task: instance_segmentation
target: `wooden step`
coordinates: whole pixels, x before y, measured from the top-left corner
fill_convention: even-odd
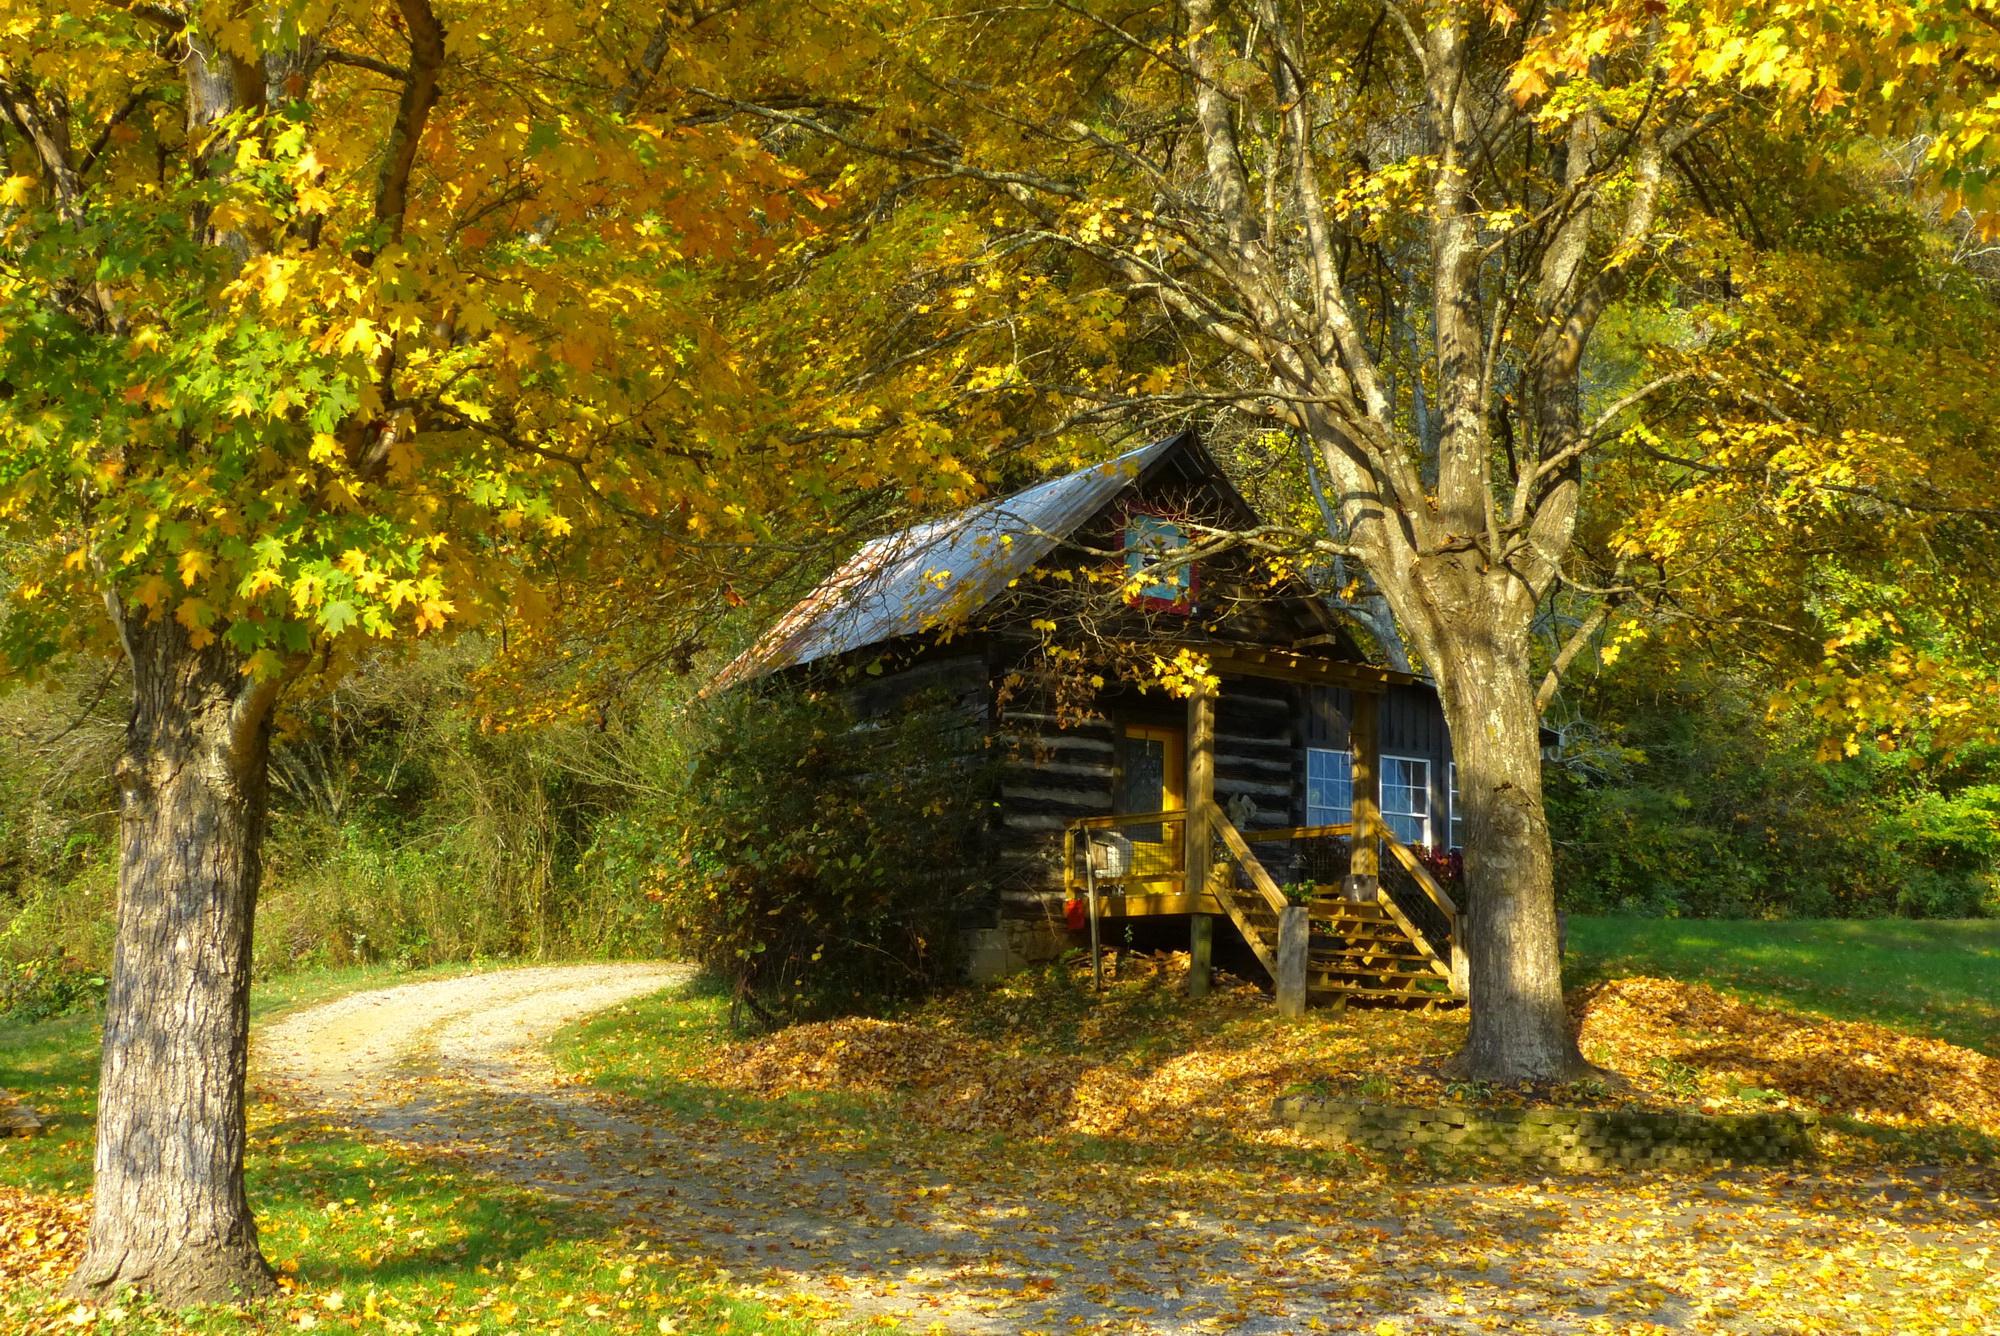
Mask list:
[[[1393,987],[1375,987],[1360,985],[1343,985],[1336,987],[1308,987],[1308,1001],[1316,1001],[1339,997],[1362,997],[1378,999],[1418,1002],[1428,1005],[1449,1005],[1461,1001],[1447,991]]]
[[[1344,946],[1416,946],[1407,932],[1321,932],[1315,923],[1311,940]]]
[[[1429,960],[1412,960],[1403,957],[1402,960],[1311,960],[1305,964],[1307,974],[1429,974],[1436,979],[1436,970],[1431,970]]]
[[[1423,959],[1429,959],[1421,948],[1405,939],[1379,939],[1364,941],[1343,941],[1315,938],[1309,941],[1309,954],[1316,956],[1364,956],[1368,955],[1387,956],[1407,956]]]
[[[1328,951],[1308,951],[1308,962],[1347,965],[1373,961],[1388,964],[1413,964],[1428,968],[1431,963],[1429,958],[1420,953],[1407,948],[1395,949],[1384,949],[1377,948],[1365,950]]]
[[[1344,899],[1315,899],[1306,906],[1310,916],[1320,919],[1343,919],[1365,923],[1377,923],[1390,921],[1379,904],[1349,901]]]
[[[1377,939],[1361,941],[1345,941],[1314,937],[1309,943],[1309,953],[1313,955],[1344,955],[1348,956],[1377,955],[1391,956],[1405,955],[1428,959],[1421,948],[1405,939]]]
[[[1322,962],[1311,962],[1307,971],[1310,976],[1425,978],[1441,977],[1425,962],[1398,961],[1394,962]]]
[[[1308,990],[1359,987],[1401,989],[1413,992],[1429,992],[1439,988],[1449,988],[1445,981],[1434,974],[1401,974],[1314,972],[1308,976],[1307,984]]]

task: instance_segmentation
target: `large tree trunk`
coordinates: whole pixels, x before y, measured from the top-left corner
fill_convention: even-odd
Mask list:
[[[1467,920],[1460,933],[1469,951],[1470,1027],[1466,1046],[1454,1064],[1469,1078],[1507,1082],[1567,1080],[1589,1070],[1577,1047],[1563,1003],[1552,850],[1542,790],[1538,711],[1530,672],[1528,625],[1510,626],[1489,607],[1442,620],[1433,630],[1436,672],[1457,766],[1458,789],[1467,824],[1464,852]]]
[[[272,1272],[260,1253],[243,1183],[251,927],[265,814],[270,707],[277,688],[247,680],[240,659],[220,638],[197,650],[180,624],[163,618],[128,628],[135,700],[119,772],[122,800],[118,926],[104,1030],[93,1214],[86,1252],[70,1286],[81,1297],[129,1284],[172,1304],[223,1301],[272,1291]]]

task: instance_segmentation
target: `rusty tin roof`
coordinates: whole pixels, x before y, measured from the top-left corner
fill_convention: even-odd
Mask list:
[[[970,618],[1189,435],[1182,432],[1020,492],[868,542],[718,674],[712,689],[723,689],[783,668],[805,664]]]

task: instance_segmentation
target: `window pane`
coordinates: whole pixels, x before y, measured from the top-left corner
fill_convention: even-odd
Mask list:
[[[1120,810],[1127,813],[1144,813],[1164,810],[1166,746],[1162,740],[1127,737],[1126,747],[1123,803]],[[1126,834],[1134,841],[1159,842],[1163,836],[1159,826],[1129,827]]]
[[[1400,842],[1414,846],[1430,844],[1430,820],[1429,761],[1418,758],[1384,757],[1382,761],[1381,806],[1384,824]]]
[[[1124,534],[1125,566],[1128,576],[1138,576],[1150,564],[1186,545],[1185,534],[1179,525],[1156,516],[1133,515],[1128,518]],[[1174,603],[1181,602],[1189,592],[1191,570],[1186,564],[1155,571],[1136,591],[1136,597]]]
[[[1307,752],[1307,825],[1347,824],[1352,818],[1351,754],[1345,751],[1310,747]]]

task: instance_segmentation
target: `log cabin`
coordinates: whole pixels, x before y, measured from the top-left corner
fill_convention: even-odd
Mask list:
[[[1190,991],[1206,990],[1218,933],[1269,982],[1281,1010],[1354,1000],[1437,1006],[1462,998],[1464,973],[1449,869],[1459,833],[1450,742],[1436,692],[1422,677],[1373,664],[1326,601],[1218,534],[1255,530],[1263,522],[1191,429],[1003,498],[866,543],[721,673],[717,688],[802,678],[845,693],[861,719],[890,713],[919,692],[953,701],[994,763],[978,851],[980,919],[966,925],[971,973],[987,978],[1081,945],[1092,950],[1136,924],[1185,935],[1191,954]]]

